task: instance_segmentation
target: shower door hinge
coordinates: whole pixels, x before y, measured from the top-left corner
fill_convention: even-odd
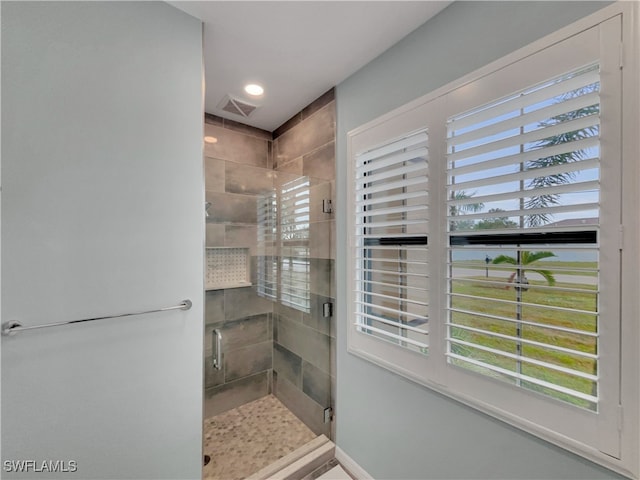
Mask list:
[[[332,408],[330,407],[328,407],[324,409],[324,423],[330,423],[333,418],[332,412]]]
[[[322,309],[324,319],[325,318],[329,318],[333,316],[333,303],[329,302],[322,304],[323,311]]]
[[[332,201],[329,199],[323,199],[322,204],[322,212],[325,213],[332,213]]]

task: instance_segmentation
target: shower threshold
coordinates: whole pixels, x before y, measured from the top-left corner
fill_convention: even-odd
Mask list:
[[[324,435],[321,435],[298,449],[252,475],[247,478],[247,480],[289,480],[312,479],[317,477],[313,474],[334,459],[335,451],[335,444]]]

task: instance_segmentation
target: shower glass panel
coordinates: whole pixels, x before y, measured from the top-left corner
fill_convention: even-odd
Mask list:
[[[275,454],[273,461],[317,435],[333,436],[331,416],[335,381],[335,322],[332,316],[334,297],[334,215],[330,209],[335,188],[335,104],[331,90],[272,133],[210,115],[205,116],[205,135],[216,139],[215,143],[205,143],[206,200],[208,206],[206,247],[215,251],[211,256],[217,259],[232,257],[236,265],[242,264],[237,257],[246,251],[250,284],[210,285],[206,293],[205,318],[205,452],[212,460],[204,469],[204,478],[243,477],[247,472],[231,473],[225,465],[242,464],[249,470],[261,468],[271,453]],[[224,432],[242,432],[241,426],[258,417],[282,420],[246,430],[252,442],[244,442],[237,448],[220,439]],[[207,278],[230,278],[218,272]],[[215,267],[225,269],[224,260],[217,260]],[[264,440],[258,439],[258,431],[268,432]],[[237,426],[228,424],[233,419],[241,421]],[[235,450],[246,450],[241,459]],[[214,358],[219,359],[218,368],[214,368]],[[260,452],[251,451],[253,444]],[[282,430],[278,423],[288,426]]]

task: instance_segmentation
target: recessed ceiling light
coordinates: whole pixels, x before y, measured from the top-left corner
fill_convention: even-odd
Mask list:
[[[204,142],[208,143],[213,144],[217,143],[217,138],[212,136],[205,136],[204,138]]]
[[[254,84],[249,84],[244,87],[245,92],[249,94],[249,95],[256,96],[262,95],[264,93],[264,89],[260,85]]]

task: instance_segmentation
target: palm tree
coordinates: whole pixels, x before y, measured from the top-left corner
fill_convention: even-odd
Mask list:
[[[519,251],[516,258],[506,255],[500,255],[493,259],[492,264],[498,264],[505,263],[520,267],[509,277],[509,283],[512,283],[517,276],[518,278],[516,284],[527,283],[526,280],[525,272],[528,271],[534,272],[540,274],[547,282],[551,286],[555,285],[556,281],[553,273],[549,270],[537,268],[531,268],[530,265],[542,259],[556,256],[553,252],[547,251],[529,252],[531,251]]]
[[[482,211],[485,205],[481,202],[475,203],[467,203],[459,205],[450,205],[450,217],[459,216],[463,213],[476,213]],[[467,220],[462,220],[458,221],[450,221],[450,231],[459,230],[468,230],[473,228],[473,221]],[[468,192],[461,190],[454,193],[451,198],[453,200],[464,200],[473,197],[477,192],[466,193]]]
[[[565,164],[582,160],[588,156],[588,151],[580,149],[530,161],[526,163],[526,170],[539,169]],[[598,126],[593,126],[553,136],[539,141],[535,146],[541,149],[571,142],[598,135]],[[570,183],[575,177],[575,172],[563,172],[534,178],[529,181],[527,187],[536,191],[541,188],[550,187]],[[597,115],[599,111],[599,102],[595,104],[556,116],[539,124],[540,127],[548,127],[591,115]],[[560,200],[559,194],[542,194],[529,197],[524,204],[526,209],[545,208],[559,204]],[[567,93],[559,97],[559,103],[564,101],[594,92],[599,91],[599,83],[595,83]],[[526,226],[533,227],[544,225],[550,221],[551,215],[547,213],[537,213],[526,216]]]
[[[548,258],[557,256],[553,252],[545,251],[531,252],[518,250],[516,258],[506,255],[499,255],[491,262],[495,264],[506,263],[516,266],[516,271],[509,277],[509,283],[511,283],[516,279],[516,285],[515,289],[516,293],[516,338],[522,339],[522,293],[528,289],[519,285],[524,284],[528,284],[525,274],[526,270],[538,273],[544,277],[552,287],[555,283],[555,278],[552,272],[546,269],[534,268],[528,267],[532,264],[544,258]],[[523,346],[519,339],[516,343],[516,352],[518,356],[522,355]],[[519,358],[516,362],[516,373],[522,374],[522,362]],[[515,382],[520,387],[521,381],[518,377]]]

